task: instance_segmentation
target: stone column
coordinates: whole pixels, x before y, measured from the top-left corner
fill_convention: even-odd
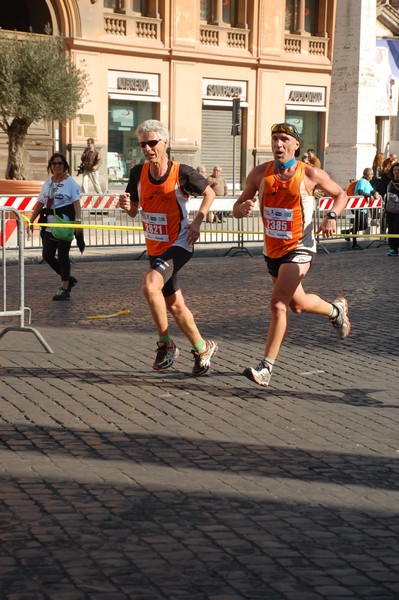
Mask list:
[[[376,150],[375,145],[375,78],[376,14],[376,0],[339,0],[336,4],[336,17],[328,127],[327,136],[327,145],[325,153],[325,168],[332,178],[346,189],[351,179],[361,177],[364,168],[371,167]]]

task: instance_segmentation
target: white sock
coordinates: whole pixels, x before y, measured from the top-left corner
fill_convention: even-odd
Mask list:
[[[333,304],[331,304],[331,310],[329,316],[330,319],[334,319],[339,315],[339,311],[337,307]]]
[[[274,359],[271,359],[267,357],[266,356],[263,360],[263,362],[268,368],[271,373],[275,362]]]

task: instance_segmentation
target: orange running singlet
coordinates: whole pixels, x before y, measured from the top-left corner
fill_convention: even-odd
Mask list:
[[[149,178],[149,163],[144,163],[138,185],[138,194],[140,205],[142,209],[142,221],[148,256],[158,256],[173,245],[180,246],[189,251],[194,250],[187,240],[188,211],[186,207],[188,196],[184,194],[179,185],[179,163],[173,161],[167,178],[163,183],[153,184]]]
[[[259,191],[259,202],[264,229],[264,254],[271,258],[279,258],[296,249],[305,249],[312,252],[316,252],[316,243],[313,231],[313,216],[315,204],[314,198],[305,187],[304,180],[306,165],[298,160],[295,174],[288,181],[279,181],[274,174],[274,160],[267,163]]]

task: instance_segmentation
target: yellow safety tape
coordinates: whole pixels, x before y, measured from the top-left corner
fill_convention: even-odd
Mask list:
[[[109,230],[143,231],[143,227],[139,226],[127,226],[90,224],[58,223],[35,223],[34,226],[47,227],[58,227],[90,229]],[[347,238],[351,237],[362,238],[395,238],[399,237],[399,234],[382,234],[340,233],[333,234],[330,238],[323,238],[323,233],[315,233],[315,237],[321,237],[326,240],[333,238]],[[263,231],[226,230],[201,229],[199,233],[222,234],[263,235]],[[29,223],[29,219],[24,215],[21,216]]]
[[[117,317],[130,314],[132,310],[122,310],[111,314],[105,315],[100,315],[88,316],[85,318],[92,319],[104,319]]]

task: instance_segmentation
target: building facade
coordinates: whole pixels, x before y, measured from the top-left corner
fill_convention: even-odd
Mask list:
[[[65,151],[73,169],[77,169],[87,137],[94,137],[102,155],[101,179],[104,190],[113,183],[126,181],[131,166],[143,159],[134,134],[138,123],[149,118],[161,119],[170,129],[170,156],[194,166],[204,164],[209,174],[214,164],[220,164],[230,187],[235,184],[240,188],[250,168],[271,156],[270,127],[274,122],[289,121],[296,125],[300,133],[303,151],[312,146],[322,158],[326,144],[336,5],[336,0],[192,0],[49,0],[3,0],[0,9],[0,25],[3,29],[43,33],[46,23],[50,23],[53,33],[63,33],[66,49],[75,64],[89,73],[90,83],[78,117],[64,126],[55,123],[37,124],[31,128],[26,147],[28,170],[32,178],[44,178],[48,158],[54,147]],[[232,134],[233,102],[239,107],[240,127]],[[5,168],[6,138],[0,137],[0,169]]]

